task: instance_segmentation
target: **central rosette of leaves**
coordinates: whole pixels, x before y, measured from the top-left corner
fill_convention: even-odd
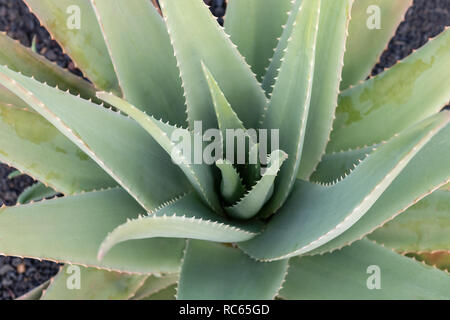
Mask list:
[[[256,216],[265,217],[273,213],[271,209],[262,210],[274,194],[276,177],[283,163],[288,157],[286,153],[278,148],[279,144],[279,134],[278,129],[247,129],[233,110],[210,71],[202,64],[211,95],[217,123],[216,127],[204,130],[202,121],[195,121],[192,130],[173,126],[168,123],[164,123],[149,116],[124,100],[108,93],[98,93],[99,97],[124,112],[137,121],[152,134],[163,148],[171,155],[172,161],[182,169],[203,202],[221,216],[225,214],[237,219],[250,219]],[[206,190],[203,185],[212,185],[214,190]]]

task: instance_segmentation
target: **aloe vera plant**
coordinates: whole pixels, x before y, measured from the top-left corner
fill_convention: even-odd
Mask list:
[[[0,160],[41,181],[21,196],[21,205],[0,208],[0,250],[1,254],[51,260],[66,264],[57,276],[21,298],[26,299],[325,299],[343,298],[360,299],[450,298],[450,278],[442,261],[437,268],[420,263],[410,256],[436,264],[436,251],[443,262],[450,249],[450,194],[447,184],[450,180],[450,113],[440,111],[450,98],[450,30],[444,32],[392,68],[373,78],[366,78],[411,2],[383,0],[229,0],[224,29],[219,26],[201,0],[161,0],[157,1],[142,0],[26,0],[28,5],[91,82],[75,77],[1,33],[0,70]],[[191,160],[173,137],[175,133],[194,143],[200,139],[201,155],[212,146],[205,144],[198,123],[205,129],[219,129],[213,162]],[[245,145],[242,164],[222,153],[235,139],[227,136],[227,130],[240,130]],[[367,8],[375,3],[380,10],[383,27],[375,30],[367,25]],[[67,7],[75,5],[80,9],[80,28],[67,28]],[[262,129],[278,133],[279,141],[270,140],[267,157],[262,157]],[[65,197],[34,202],[59,192]],[[80,286],[69,287],[78,270]]]

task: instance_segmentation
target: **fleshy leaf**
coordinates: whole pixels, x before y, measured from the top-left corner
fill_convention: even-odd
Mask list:
[[[333,185],[329,186],[319,185],[298,180],[289,199],[282,208],[273,218],[262,233],[251,240],[241,244],[240,247],[252,256],[259,259],[270,260],[283,259],[289,257],[306,253],[332,240],[354,225],[374,204],[394,180],[417,154],[421,148],[425,146],[435,134],[439,132],[450,120],[450,113],[441,113],[414,126],[382,145],[361,163],[348,177]]]
[[[450,29],[449,28],[433,40],[390,69],[371,79],[357,86],[344,91],[340,96],[333,130],[330,141],[327,147],[327,153],[377,144],[410,126],[440,111],[450,99],[450,80],[448,76],[448,66],[450,62]]]
[[[248,0],[244,1],[240,0],[229,0],[227,6],[227,10],[225,22],[225,31],[230,35],[231,39],[237,46],[240,52],[246,59],[256,74],[259,81],[263,78],[272,57],[279,38],[283,31],[282,27],[286,22],[288,18],[288,12],[292,5],[290,0]]]
[[[175,300],[175,298],[177,290],[177,286],[175,285],[176,284],[172,285],[147,297],[143,298],[143,300],[165,300],[163,301],[171,300]]]
[[[27,105],[24,101],[19,98],[7,89],[4,86],[0,85],[0,105],[12,106],[20,108],[25,108]]]
[[[16,170],[12,171],[9,175],[8,173],[7,179],[11,180],[12,179],[13,179],[22,175],[22,174],[19,170]]]
[[[236,223],[220,217],[203,204],[194,193],[190,193],[182,197],[171,201],[160,209],[147,216],[141,216],[136,219],[128,221],[114,229],[105,239],[100,247],[98,255],[100,261],[108,251],[119,243],[136,239],[156,238],[160,237],[167,238],[189,238],[228,243],[244,241],[252,238],[260,231],[260,226],[256,222],[252,223]]]
[[[335,181],[339,180],[345,175],[350,173],[367,155],[371,153],[376,146],[372,147],[368,147],[359,149],[355,149],[346,151],[329,153],[324,155],[321,160],[316,169],[310,178],[310,181],[322,183],[331,183]],[[300,179],[299,175],[296,177]]]
[[[399,252],[428,251],[450,251],[450,192],[438,190],[433,193],[410,208],[392,221],[368,236],[368,238],[395,250]]]
[[[412,4],[412,0],[379,0],[375,1],[371,0],[356,0],[351,13],[351,20],[349,28],[349,36],[347,42],[347,49],[345,55],[343,72],[342,77],[341,89],[345,89],[352,85],[356,84],[367,77],[389,42],[403,18],[407,10]],[[376,24],[379,20],[379,25]]]
[[[306,127],[303,150],[299,168],[298,176],[303,179],[307,180],[316,167],[325,151],[330,135],[336,109],[344,55],[347,32],[353,0],[322,0],[321,2],[319,27],[317,37],[315,64],[311,98]]]
[[[131,1],[115,0],[90,0],[95,11],[111,56],[124,97],[128,101],[156,118],[180,125],[186,125],[185,103],[179,73],[167,31],[163,20],[149,0],[135,0]]]
[[[215,113],[220,131],[222,140],[224,157],[232,163],[234,163],[244,179],[244,183],[248,186],[253,186],[260,176],[259,172],[260,166],[259,156],[257,142],[257,133],[255,129],[253,136],[247,131],[242,122],[234,111],[211,73],[206,66],[202,63],[203,70],[208,83],[213,102]],[[227,143],[230,143],[227,132],[232,132],[234,141],[234,157],[231,157],[228,153]],[[239,157],[241,157],[240,152],[244,152],[246,166],[240,164]],[[245,141],[245,150],[240,150],[238,147],[241,140]],[[256,153],[252,156],[252,152]]]
[[[418,153],[408,164],[405,168],[376,202],[360,220],[345,232],[313,251],[308,254],[315,254],[327,252],[340,248],[362,238],[398,215],[445,183],[450,178],[450,168],[447,161],[450,157],[450,125],[448,125],[435,135]]]
[[[48,187],[43,184],[39,182],[25,189],[20,195],[16,201],[20,204],[24,204],[54,196],[59,193],[52,189],[53,188]]]
[[[450,272],[450,251],[434,251],[432,252],[409,253],[405,256],[407,256],[411,257],[419,261],[422,261],[427,264],[448,272]]]
[[[29,48],[22,45],[17,41],[12,39],[4,33],[0,33],[0,47],[3,49],[0,52],[0,65],[6,65],[10,69],[28,76],[36,78],[39,82],[44,82],[53,87],[57,87],[64,91],[69,90],[74,94],[79,94],[86,99],[95,98],[95,88],[85,80],[60,67],[55,63],[51,62],[44,57],[34,52]],[[23,103],[23,107],[27,104]]]
[[[178,239],[150,239],[128,242],[117,246],[110,251],[100,263],[97,259],[97,251],[106,234],[128,219],[136,218],[145,211],[125,192],[119,188],[109,190],[85,193],[81,195],[64,197],[16,207],[4,207],[0,209],[0,251],[2,255],[28,257],[76,264],[123,272],[140,273],[177,272],[179,268],[185,241]]]
[[[287,260],[268,263],[260,262],[253,260],[237,248],[211,242],[189,240],[182,265],[177,298],[181,300],[203,300],[207,299],[220,300],[251,300],[272,299],[277,295],[285,276],[287,269]]]
[[[140,287],[132,298],[134,300],[142,300],[147,298],[160,292],[169,287],[177,282],[179,278],[179,274],[171,274],[164,276],[156,276],[150,275],[146,280],[142,286]]]
[[[76,266],[65,265],[51,282],[41,299],[44,300],[125,300],[131,298],[148,277],[147,275],[133,275]]]
[[[43,293],[47,288],[50,283],[50,280],[47,281],[38,286],[21,296],[16,299],[17,300],[39,300],[41,297]]]
[[[96,189],[116,186],[118,184],[81,150],[55,128],[50,123],[37,113],[26,110],[0,104],[0,160],[9,164],[40,181],[65,194],[69,194]]]
[[[43,84],[0,66],[0,83],[19,96],[44,117],[74,143],[112,177],[149,212],[161,203],[186,192],[189,187],[189,183],[179,168],[174,165],[166,153],[151,136],[134,121],[120,114],[99,106],[87,101]],[[159,179],[161,171],[165,173],[165,179]]]
[[[63,49],[73,60],[76,64],[95,85],[99,89],[121,93],[110,57],[94,12],[89,1],[83,0],[26,0],[25,2],[32,12],[36,14],[40,21],[50,33],[52,37],[62,45]],[[77,19],[80,19],[78,26]]]
[[[203,127],[207,129],[216,128],[217,124],[211,104],[211,100],[208,87],[202,70],[201,61],[206,65],[215,76],[217,81],[234,110],[246,128],[257,128],[258,117],[267,103],[265,95],[250,68],[223,30],[219,26],[204,3],[196,0],[175,1],[169,0],[161,0],[160,3],[178,62],[185,92],[188,114],[188,122],[192,129],[194,121],[203,121]]]
[[[289,272],[279,296],[288,299],[355,299],[359,300],[372,299],[443,299],[447,300],[450,296],[450,276],[444,272],[417,262],[412,259],[402,256],[367,240],[361,240],[349,247],[333,253],[320,256],[293,258],[289,261]]]
[[[231,204],[234,203],[241,198],[245,191],[241,178],[239,174],[234,167],[230,161],[224,160],[218,160],[215,165],[220,169],[222,178],[221,181],[221,193],[224,198],[226,202]]]
[[[271,153],[268,167],[265,171],[260,180],[236,203],[231,206],[226,208],[227,213],[231,216],[238,219],[250,219],[256,215],[273,194],[275,179],[283,163],[287,158],[287,154],[282,151],[278,150]]]
[[[191,139],[191,147],[194,143],[194,134],[186,129],[171,126],[170,124],[161,122],[141,111],[126,101],[111,94],[100,92],[97,96],[109,103],[130,116],[150,134],[169,155],[177,154],[179,160],[177,164],[184,173],[204,202],[214,210],[219,213],[222,211],[218,197],[215,191],[214,178],[212,168],[205,163],[195,164],[195,160],[187,157],[180,148],[183,144],[176,144],[172,139],[174,131],[184,132],[183,138],[187,138]]]
[[[288,160],[281,170],[275,183],[275,190],[273,196],[263,211],[266,215],[274,213],[283,205],[293,187],[298,170],[303,148],[314,74],[315,52],[320,14],[321,0],[303,1],[297,13],[292,32],[287,45],[277,80],[272,95],[269,107],[262,120],[262,127],[269,130],[279,130],[279,148],[288,154]]]
[[[283,27],[283,31],[281,36],[275,49],[273,57],[271,59],[270,63],[263,80],[262,86],[267,96],[270,96],[271,94],[277,78],[288,43],[288,41],[291,36],[294,25],[297,15],[299,9],[303,1],[304,0],[295,0],[291,5],[291,9],[288,15],[288,19],[286,23]]]

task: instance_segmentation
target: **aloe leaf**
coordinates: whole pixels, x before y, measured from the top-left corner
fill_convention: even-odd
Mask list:
[[[223,139],[227,138],[226,137],[226,129],[240,129],[245,130],[245,126],[232,108],[230,104],[227,100],[224,94],[217,83],[214,77],[206,66],[202,62],[203,71],[209,88],[210,94],[212,98],[214,109],[217,120],[218,126],[221,131]]]
[[[329,153],[324,155],[321,160],[316,169],[309,179],[311,181],[323,183],[331,183],[339,180],[350,173],[366,156],[372,152],[375,146],[357,149],[353,149],[346,151]],[[300,178],[299,174],[296,178]]]
[[[272,57],[279,38],[283,31],[282,27],[286,22],[288,18],[288,12],[292,5],[290,0],[280,0],[276,1],[270,0],[249,0],[245,1],[237,0],[230,0],[227,5],[227,10],[225,22],[225,32],[230,35],[231,39],[237,46],[240,52],[246,59],[256,74],[258,81],[261,81],[264,75]]]
[[[44,300],[123,300],[131,298],[148,277],[147,275],[132,275],[90,268],[86,268],[77,266],[65,265],[51,282],[41,299]]]
[[[226,201],[226,202],[231,204],[234,203],[241,198],[245,191],[242,181],[241,177],[232,164],[232,163],[226,160],[218,160],[215,165],[220,169],[222,178],[220,190],[222,195]]]
[[[188,111],[188,121],[191,129],[194,121],[203,121],[203,127],[208,129],[218,127],[211,105],[211,100],[208,87],[202,70],[201,61],[210,69],[236,113],[243,122],[246,128],[257,128],[258,117],[267,103],[265,95],[250,68],[228,37],[215,20],[206,6],[200,1],[195,0],[175,1],[161,0],[160,3],[178,62],[185,92]]]
[[[42,23],[50,33],[54,39],[58,41],[62,46],[64,51],[72,58],[75,63],[94,84],[99,89],[109,91],[113,91],[119,95],[120,90],[111,60],[93,9],[88,1],[84,0],[60,0],[56,1],[50,0],[25,0],[26,3],[32,12],[36,14]],[[79,29],[75,22],[69,26],[69,22],[78,18],[80,19]]]
[[[260,145],[259,143],[254,143],[250,140],[249,146],[248,159],[248,163],[241,169],[243,180],[248,188],[252,188],[257,182],[261,177],[262,168],[262,164],[267,166],[267,158],[268,158],[265,154],[261,154]]]
[[[0,160],[13,166],[23,172],[50,186],[54,189],[65,194],[71,194],[83,191],[89,191],[94,189],[112,187],[118,184],[81,150],[55,128],[46,120],[37,113],[26,110],[0,104]]]
[[[21,296],[16,299],[17,300],[39,300],[41,297],[43,293],[47,288],[50,283],[51,280],[49,280],[45,282],[38,286]]]
[[[363,237],[372,232],[397,216],[444,184],[449,180],[450,174],[450,168],[447,161],[450,157],[450,125],[447,125],[428,142],[408,164],[405,168],[376,202],[359,221],[346,231],[324,245],[310,252],[309,254],[317,254],[332,251],[347,245]]]
[[[314,72],[316,40],[318,32],[321,0],[314,1],[303,1],[296,15],[293,29],[286,48],[281,67],[272,95],[269,107],[262,120],[262,127],[271,130],[279,130],[279,143],[280,149],[286,152],[289,157],[286,163],[282,168],[277,179],[274,194],[267,206],[263,209],[266,214],[274,213],[282,206],[293,187],[298,170],[302,152],[310,103]]]
[[[299,168],[298,176],[303,179],[308,179],[316,167],[325,151],[331,132],[338,96],[342,70],[344,53],[348,27],[353,0],[345,0],[341,1],[329,0],[322,0],[320,11],[320,19],[316,45],[316,55],[310,106],[309,109],[302,156]]]
[[[146,279],[144,283],[136,292],[132,298],[134,300],[142,300],[161,292],[171,286],[177,282],[179,278],[179,274],[172,274],[164,276],[155,276],[151,275]]]
[[[447,68],[450,62],[450,30],[446,30],[432,41],[390,69],[375,77],[359,85],[341,93],[334,126],[330,141],[327,147],[327,152],[340,151],[375,144],[387,139],[404,129],[440,111],[450,98],[450,81]]]
[[[100,247],[98,254],[98,259],[101,260],[109,250],[118,244],[130,240],[152,238],[188,238],[228,243],[244,241],[252,238],[259,232],[260,226],[256,222],[244,223],[236,223],[220,217],[203,204],[192,192],[182,197],[171,201],[150,215],[146,216],[141,216],[135,219],[128,221],[114,229],[104,240]]]
[[[12,106],[20,108],[25,108],[27,105],[24,101],[19,98],[7,89],[4,86],[0,85],[0,103],[1,105]]]
[[[445,271],[449,272],[450,270],[450,251],[445,250],[445,251],[422,252],[418,253],[409,253],[405,256],[411,257],[417,260]]]
[[[9,175],[8,173],[7,179],[10,180],[11,180],[17,177],[22,176],[22,174],[19,170],[16,170],[12,171]]]
[[[223,149],[226,158],[233,163],[237,164],[238,169],[244,178],[244,183],[249,186],[252,186],[260,176],[259,171],[260,168],[259,155],[257,143],[257,133],[255,129],[253,137],[247,130],[242,122],[234,111],[211,73],[206,66],[202,63],[204,73],[207,80],[213,102],[216,117],[221,134]],[[230,132],[234,134],[231,138],[234,139],[234,157],[231,157],[228,153],[229,151],[227,145],[231,141],[226,141],[230,138],[227,132]],[[240,152],[245,151],[245,166],[239,165]],[[245,146],[246,150],[239,150],[239,139],[245,139]],[[257,162],[253,164],[250,160],[254,162]]]
[[[271,94],[281,67],[283,57],[284,57],[286,48],[287,48],[289,38],[291,37],[292,32],[299,8],[304,0],[296,0],[293,2],[291,2],[291,9],[288,14],[288,18],[286,24],[282,26],[283,31],[281,36],[276,47],[265,74],[262,82],[262,86],[267,96],[270,96]]]
[[[450,251],[450,192],[446,191],[437,190],[407,210],[402,214],[391,221],[368,236],[368,238],[395,250],[399,252],[428,251]]]
[[[40,200],[57,195],[58,193],[50,187],[45,186],[43,183],[38,182],[31,186],[25,189],[19,196],[17,200],[18,204],[24,204]]]
[[[189,240],[182,265],[177,298],[181,300],[202,300],[206,299],[219,300],[249,300],[272,299],[277,295],[285,276],[287,269],[287,260],[268,263],[259,262],[252,259],[236,248],[217,243]]]
[[[188,158],[183,152],[181,148],[183,144],[176,144],[172,139],[173,133],[176,131],[185,133],[184,137],[191,139],[191,147],[194,143],[194,135],[186,129],[176,127],[158,120],[144,113],[128,102],[111,94],[102,92],[97,96],[130,116],[150,134],[169,155],[177,154],[180,160],[177,164],[184,173],[204,202],[214,210],[219,213],[222,211],[218,196],[215,191],[214,178],[213,173],[210,166],[205,163],[197,164],[194,163],[195,159]]]
[[[177,287],[176,285],[172,285],[168,287],[149,296],[144,298],[143,300],[175,300],[175,298],[177,291]]]
[[[268,224],[265,230],[259,235],[247,242],[240,244],[241,248],[252,256],[259,259],[270,260],[281,259],[309,252],[337,237],[357,222],[374,204],[415,156],[450,120],[450,113],[442,113],[424,121],[398,135],[387,143],[382,145],[361,163],[348,177],[333,185],[329,186],[320,185],[298,180],[289,199],[281,209]]]
[[[82,99],[40,83],[10,70],[4,67],[0,67],[0,83],[20,97],[44,117],[91,158],[137,200],[149,212],[161,203],[186,192],[189,187],[189,183],[180,169],[173,164],[170,158],[154,139],[133,120]],[[159,179],[161,171],[165,173],[165,179]]]
[[[0,53],[0,64],[8,66],[9,69],[22,73],[28,76],[36,78],[39,82],[44,82],[53,87],[57,87],[64,91],[69,90],[74,94],[79,94],[86,99],[95,98],[95,88],[85,80],[71,73],[67,70],[59,67],[56,63],[51,62],[44,57],[34,52],[29,48],[22,45],[16,40],[12,39],[4,33],[0,33],[0,47],[3,49]]]
[[[387,0],[380,0],[376,1],[370,0],[356,0],[351,13],[351,20],[349,28],[349,33],[344,61],[344,67],[342,77],[341,89],[345,89],[352,85],[356,84],[367,77],[386,47],[389,41],[393,36],[398,26],[402,20],[407,10],[412,4],[412,0],[401,0],[397,1]],[[379,28],[374,23],[379,17],[380,23]]]
[[[275,178],[283,163],[287,158],[287,154],[282,151],[278,150],[271,153],[268,167],[265,171],[260,180],[236,203],[231,206],[226,208],[227,213],[231,216],[238,219],[249,219],[256,215],[268,200],[273,195]]]
[[[362,240],[337,252],[320,256],[293,258],[289,261],[289,272],[279,296],[288,299],[355,299],[359,300],[390,299],[409,299],[413,300],[422,299],[450,299],[450,276],[444,272],[432,267],[426,266],[411,259],[400,255],[367,240]],[[377,276],[380,281],[377,289]]]
[[[90,0],[95,11],[111,56],[124,97],[129,102],[155,117],[180,125],[186,125],[185,103],[177,64],[164,22],[151,3],[147,0],[124,1],[120,0]],[[134,53],[130,59],[130,52]]]
[[[97,259],[97,251],[106,234],[128,219],[136,218],[145,211],[121,188],[110,189],[110,190],[85,193],[80,195],[64,197],[15,207],[4,207],[0,209],[0,252],[5,255],[28,257],[56,261],[123,272],[138,273],[178,272],[185,241],[177,239],[152,239],[133,241],[118,245],[109,252],[100,263]]]

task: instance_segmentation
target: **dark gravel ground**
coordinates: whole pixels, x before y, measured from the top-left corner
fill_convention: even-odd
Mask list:
[[[388,68],[411,53],[413,49],[417,49],[424,44],[431,38],[443,31],[445,27],[450,25],[450,0],[415,0],[413,5],[408,11],[404,21],[399,27],[394,38],[390,42],[388,48],[383,54],[379,62],[375,67],[372,74],[377,74]],[[8,35],[18,40],[26,46],[30,46],[35,37],[37,51],[50,60],[55,61],[62,67],[67,68],[76,74],[81,75],[80,71],[76,69],[68,56],[64,54],[58,44],[51,39],[47,31],[40,25],[38,21],[28,10],[21,0],[0,0],[0,31],[6,31]],[[50,262],[0,256],[0,299],[13,299],[23,294],[53,276],[59,269],[58,265]],[[19,194],[28,186],[34,183],[34,180],[26,176],[20,176],[8,181],[7,176],[13,169],[0,163],[0,204],[14,205]],[[219,24],[223,24],[223,16],[226,9],[225,0],[203,0],[211,6],[211,11],[218,19]]]

